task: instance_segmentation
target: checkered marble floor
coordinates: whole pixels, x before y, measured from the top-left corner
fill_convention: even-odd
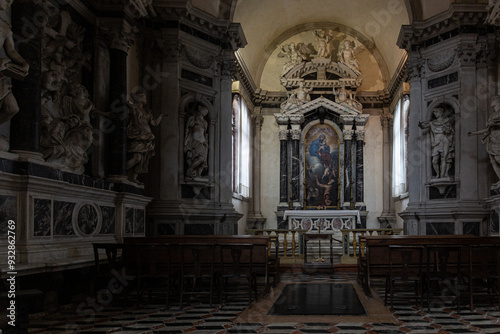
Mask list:
[[[175,304],[167,310],[162,304],[152,302],[136,308],[119,306],[113,303],[106,308],[97,303],[92,304],[92,299],[87,300],[86,308],[80,307],[68,307],[57,314],[38,314],[30,319],[29,333],[118,333],[122,334],[155,333],[292,333],[365,333],[373,334],[406,333],[500,333],[500,312],[494,308],[480,307],[473,311],[468,310],[468,305],[463,305],[461,312],[457,314],[456,307],[448,300],[433,302],[430,312],[413,305],[410,299],[402,294],[395,298],[393,314],[396,321],[388,323],[368,322],[295,322],[292,315],[289,321],[277,323],[239,323],[234,321],[246,308],[246,302],[235,300],[222,307],[214,304],[212,308],[207,303],[198,302],[181,309]],[[332,275],[306,275],[294,273],[284,273],[281,280],[285,282],[355,282],[355,273],[336,273]],[[374,289],[379,296],[383,296],[383,281],[375,282]]]

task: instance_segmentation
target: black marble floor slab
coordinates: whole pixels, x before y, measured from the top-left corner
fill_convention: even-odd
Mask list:
[[[268,313],[268,315],[367,315],[352,284],[310,283],[303,283],[301,284],[288,284],[284,289]]]

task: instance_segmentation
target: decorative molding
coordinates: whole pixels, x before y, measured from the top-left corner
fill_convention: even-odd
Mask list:
[[[288,135],[289,131],[287,130],[280,130],[279,133],[279,139],[282,140],[286,140],[288,139]]]
[[[398,36],[397,44],[400,48],[409,51],[416,50],[421,47],[427,47],[437,42],[441,41],[440,35],[444,34],[464,26],[469,26],[482,25],[487,17],[486,4],[472,4],[452,3],[447,11],[437,15],[428,20],[415,22],[411,25],[403,25]],[[457,30],[457,35],[461,32]]]
[[[343,131],[344,141],[347,141],[352,140],[354,134],[354,130],[350,129],[344,129]]]
[[[292,140],[299,140],[301,139],[301,135],[302,131],[299,129],[291,129],[290,132]]]

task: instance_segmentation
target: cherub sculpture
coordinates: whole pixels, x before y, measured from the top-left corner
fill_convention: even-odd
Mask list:
[[[281,51],[278,55],[279,58],[288,58],[284,65],[283,69],[282,74],[283,75],[290,69],[295,66],[300,64],[303,62],[308,60],[313,52],[305,43],[301,42],[297,43],[291,42],[292,43],[280,46]]]
[[[332,53],[332,43],[331,45],[332,37],[332,31],[330,30],[328,31],[324,29],[317,29],[313,31],[313,33],[316,37],[317,45],[317,57],[322,58],[330,58]]]
[[[338,61],[345,64],[359,72],[359,63],[356,58],[356,54],[360,53],[364,49],[361,45],[357,47],[355,41],[347,40],[349,39],[344,39],[340,44],[337,55],[338,57]]]

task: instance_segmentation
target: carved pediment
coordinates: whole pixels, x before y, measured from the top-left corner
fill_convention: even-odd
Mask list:
[[[299,114],[303,115],[320,107],[323,107],[334,112],[339,115],[351,115],[356,116],[361,114],[360,111],[345,105],[334,102],[328,99],[323,97],[318,98],[313,100],[309,102],[303,104],[293,109],[289,110],[286,114],[288,115]]]

